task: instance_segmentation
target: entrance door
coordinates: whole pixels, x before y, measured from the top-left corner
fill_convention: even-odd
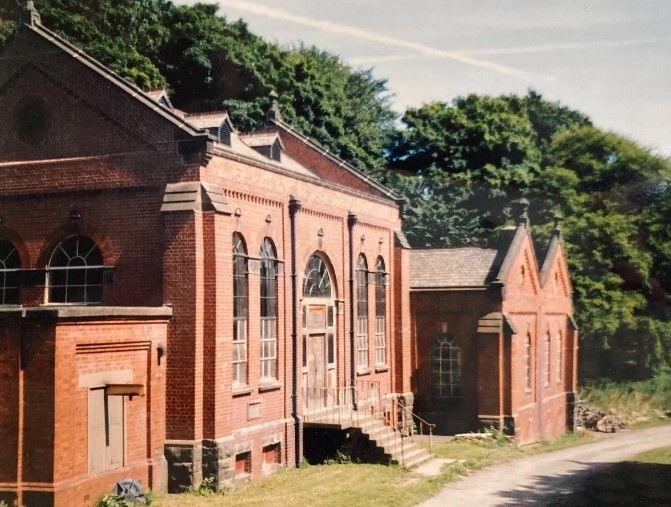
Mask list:
[[[307,374],[308,402],[311,408],[318,408],[324,405],[327,395],[326,366],[326,359],[325,355],[326,349],[326,334],[314,334],[307,337]]]

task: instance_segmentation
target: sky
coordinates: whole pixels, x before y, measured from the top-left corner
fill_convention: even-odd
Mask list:
[[[433,101],[449,101],[457,96],[472,93],[495,95],[513,93],[523,94],[531,87],[547,97],[588,114],[598,126],[626,135],[659,153],[671,155],[671,0],[395,0],[373,1],[347,0],[204,0],[220,4],[220,14],[231,20],[243,18],[253,32],[284,46],[306,43],[339,55],[344,62],[358,69],[373,68],[375,77],[387,78],[394,109],[401,113],[407,108]],[[177,5],[196,3],[188,0],[176,0]]]

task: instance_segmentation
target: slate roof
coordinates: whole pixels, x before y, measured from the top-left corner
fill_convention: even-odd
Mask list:
[[[461,248],[431,249],[411,250],[410,261],[410,272],[411,288],[416,289],[444,288],[453,287],[484,287],[496,277],[502,262],[505,251],[493,248],[465,247]]]
[[[224,111],[213,111],[215,112],[201,113],[187,113],[185,116],[185,120],[196,128],[203,129],[216,128],[220,126],[224,120],[228,119],[229,117],[228,113]]]

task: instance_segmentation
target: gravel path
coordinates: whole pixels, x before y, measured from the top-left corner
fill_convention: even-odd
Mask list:
[[[600,441],[494,466],[473,474],[447,486],[422,506],[474,506],[481,507],[507,505],[546,505],[560,502],[572,493],[583,488],[601,471],[605,468],[626,460],[637,454],[659,447],[671,446],[671,426],[662,426],[641,430],[625,431],[607,436]]]

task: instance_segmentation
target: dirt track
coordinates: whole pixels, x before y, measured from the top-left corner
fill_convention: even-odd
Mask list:
[[[591,479],[596,479],[609,467],[627,460],[636,454],[660,447],[671,446],[671,425],[640,430],[626,431],[608,436],[597,442],[494,466],[473,474],[447,486],[422,506],[474,506],[481,507],[505,505],[546,505],[566,502],[572,493],[589,487]]]

